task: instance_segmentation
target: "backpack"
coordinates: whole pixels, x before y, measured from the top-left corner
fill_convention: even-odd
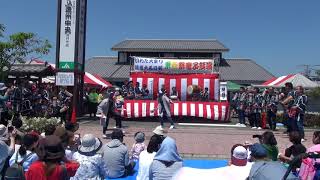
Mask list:
[[[7,169],[5,175],[4,179],[7,180],[23,180],[27,179],[25,177],[24,171],[23,164],[30,156],[34,154],[35,153],[31,153],[25,156],[21,162],[18,162],[18,151],[16,154],[15,162],[12,166]]]

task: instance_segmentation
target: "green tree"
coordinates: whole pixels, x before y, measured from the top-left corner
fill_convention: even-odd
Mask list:
[[[51,47],[52,47],[48,40],[40,39],[35,33],[25,32],[19,32],[5,37],[5,26],[2,24],[0,24],[0,70],[1,72],[0,77],[3,81],[6,76],[8,72],[13,64],[17,62],[23,63],[24,62],[32,57],[40,57],[49,53]]]

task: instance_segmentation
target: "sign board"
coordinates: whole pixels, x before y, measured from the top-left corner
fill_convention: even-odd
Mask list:
[[[193,60],[187,59],[161,59],[151,58],[137,57],[133,57],[134,61],[134,70],[137,71],[160,71],[170,69],[175,70],[173,69],[182,70],[197,70],[208,71],[212,71],[212,70],[214,66],[214,60],[212,59],[191,59]]]
[[[80,65],[84,63],[85,40],[86,16],[86,0],[61,0],[61,5],[60,10],[61,8],[60,19],[60,35],[59,40],[60,38],[60,44],[58,44],[59,50],[59,69],[73,70],[75,67],[75,63]]]
[[[59,68],[62,69],[74,69],[75,50],[76,44],[76,24],[77,18],[76,20],[77,10],[77,0],[61,0],[60,29],[60,41],[59,48],[60,46],[59,57]]]
[[[72,72],[57,72],[56,75],[56,86],[74,86],[74,73]]]
[[[220,82],[220,101],[227,101],[228,100],[227,97],[227,82]]]

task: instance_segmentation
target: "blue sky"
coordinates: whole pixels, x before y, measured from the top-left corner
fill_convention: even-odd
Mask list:
[[[320,0],[303,1],[299,0],[268,0],[262,1],[252,0],[138,0],[88,0],[87,34],[86,57],[98,56],[117,55],[109,49],[116,43],[125,39],[151,38],[156,39],[203,39],[210,38],[218,39],[231,50],[223,56],[229,58],[251,58],[274,74],[280,75],[302,71],[301,64],[320,64]],[[1,2],[0,11],[0,23],[7,25],[7,34],[22,31],[36,32],[40,37],[47,38],[55,46],[56,33],[56,18],[57,0],[8,0]],[[55,47],[48,56],[43,57],[43,59],[54,62],[55,56]]]

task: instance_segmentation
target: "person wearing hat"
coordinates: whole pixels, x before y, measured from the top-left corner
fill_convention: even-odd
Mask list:
[[[248,180],[278,180],[282,179],[285,174],[287,170],[287,169],[283,164],[278,161],[270,161],[268,158],[268,153],[264,146],[258,143],[252,144],[249,148],[251,152],[251,158],[254,163],[251,168],[249,175]],[[299,178],[290,173],[287,179],[290,180],[298,180]]]
[[[102,149],[103,153],[103,158],[106,165],[108,171],[107,173],[107,177],[110,178],[115,178],[124,177],[132,173],[134,167],[134,163],[129,161],[129,156],[128,149],[124,143],[123,144],[123,139],[124,135],[121,129],[116,129],[112,132],[111,137],[111,141],[104,145]]]
[[[8,133],[7,127],[2,124],[0,124],[0,172],[4,172],[5,172],[3,169],[6,162],[9,157],[11,157],[14,152],[15,146],[15,139],[16,133],[14,130],[12,133]],[[0,175],[0,179],[2,179],[2,175],[4,175],[1,173]],[[10,145],[8,146],[7,144],[10,139]]]
[[[229,163],[229,165],[224,167],[211,169],[200,169],[184,167],[175,175],[173,179],[176,180],[182,180],[203,179],[213,179],[226,180],[240,179],[242,180],[246,179],[248,176],[253,163],[247,162],[248,152],[244,145],[240,144],[235,144],[231,149],[231,160]]]
[[[81,144],[78,149],[78,151],[73,154],[73,160],[79,162],[80,166],[77,171],[74,177],[71,178],[71,180],[83,179],[90,180],[100,180],[105,179],[106,173],[107,171],[102,155],[97,153],[101,148],[102,147],[102,143],[100,139],[95,137],[91,134],[85,134],[81,139]]]
[[[45,137],[45,138],[40,140],[36,152],[39,158],[39,161],[34,162],[29,168],[25,175],[27,180],[61,180],[68,179],[68,177],[73,177],[76,173],[79,167],[79,163],[74,161],[70,161],[65,158],[65,151],[60,138],[54,135],[50,135]]]

